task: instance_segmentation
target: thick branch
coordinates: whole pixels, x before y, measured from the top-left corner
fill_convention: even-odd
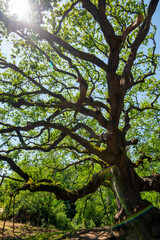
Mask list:
[[[25,22],[19,21],[15,21],[10,19],[6,16],[0,11],[0,21],[2,21],[6,26],[10,28],[10,31],[15,31],[26,28],[30,29],[34,31],[43,39],[47,40],[50,43],[54,42],[61,46],[65,49],[70,53],[75,56],[79,58],[90,62],[105,70],[107,69],[107,65],[101,60],[97,57],[95,55],[78,50],[73,47],[62,39],[56,36],[41,28],[39,25],[35,24],[29,24]]]
[[[27,183],[20,189],[18,190],[28,190],[32,192],[41,191],[53,192],[56,196],[57,199],[66,200],[64,201],[69,200],[73,202],[76,202],[78,199],[83,197],[91,193],[94,193],[100,186],[104,181],[106,178],[108,171],[108,169],[106,169],[101,172],[94,175],[90,180],[87,185],[83,186],[82,188],[78,190],[70,191],[71,190],[61,188],[61,186],[57,184],[47,183],[49,184],[37,183]]]
[[[89,0],[81,0],[82,4],[83,2],[83,7],[87,9],[91,14],[94,18],[99,24],[106,40],[110,47],[114,48],[118,44],[117,37],[114,33],[114,30],[112,26],[108,20],[105,14],[104,8],[105,6],[105,1],[101,0],[100,2],[99,0],[99,9],[97,9],[95,5]]]
[[[98,3],[99,10],[101,14],[105,14],[106,0],[99,0]]]
[[[118,66],[119,60],[119,54],[120,46],[122,41],[122,37],[120,36],[115,35],[114,30],[111,24],[107,18],[105,12],[105,1],[101,0],[100,2],[99,0],[99,9],[89,0],[82,0],[81,2],[83,3],[83,7],[87,9],[91,14],[94,18],[99,24],[101,28],[103,34],[106,40],[106,41],[110,47],[110,52],[108,62],[107,71],[109,72],[113,71],[115,72]]]
[[[122,34],[122,41],[125,41],[125,39],[128,35],[130,33],[136,28],[140,25],[143,20],[143,15],[140,14],[140,16],[139,14],[135,22],[133,23],[124,30]]]
[[[26,172],[25,172],[18,166],[16,164],[10,157],[3,155],[0,154],[0,160],[5,161],[10,165],[10,168],[20,176],[26,181],[28,181],[30,177],[29,176]]]

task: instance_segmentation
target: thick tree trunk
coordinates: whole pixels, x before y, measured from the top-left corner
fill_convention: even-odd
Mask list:
[[[125,156],[118,161],[118,163],[112,170],[113,176],[112,182],[112,186],[116,196],[118,211],[116,215],[116,220],[117,224],[114,228],[118,227],[120,230],[120,235],[123,236],[123,239],[129,240],[133,239],[134,240],[138,239],[143,240],[160,240],[160,209],[153,207],[151,203],[141,198],[138,188],[136,174],[130,163],[129,159]]]

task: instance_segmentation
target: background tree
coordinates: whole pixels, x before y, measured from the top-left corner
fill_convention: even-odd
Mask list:
[[[1,23],[1,35],[13,43],[11,59],[7,59],[2,53],[0,58],[1,76],[1,90],[0,94],[1,108],[1,165],[8,170],[8,165],[23,181],[17,191],[28,190],[32,192],[45,191],[54,193],[57,199],[74,201],[96,191],[102,185],[111,188],[115,195],[117,203],[116,221],[121,221],[125,219],[126,223],[121,227],[122,233],[135,239],[158,239],[160,232],[160,210],[152,206],[150,202],[142,198],[140,193],[146,191],[160,191],[160,176],[157,170],[159,155],[158,143],[159,137],[159,88],[158,81],[154,76],[157,68],[158,56],[155,51],[156,45],[154,37],[156,29],[153,25],[150,31],[152,17],[158,4],[158,0],[151,0],[149,6],[145,6],[144,1],[107,1],[103,0],[95,1],[85,0],[69,1],[29,1],[32,7],[29,21],[21,21],[9,15],[7,0],[1,3],[0,19]],[[88,172],[75,188],[74,184],[78,179],[78,170],[87,163]],[[141,175],[135,169],[149,161],[148,171]],[[74,173],[75,180],[71,183],[70,178],[60,173],[74,166],[75,172],[66,171],[71,177]],[[128,222],[126,221],[146,210],[146,212],[133,220]],[[46,172],[46,168],[51,170]]]

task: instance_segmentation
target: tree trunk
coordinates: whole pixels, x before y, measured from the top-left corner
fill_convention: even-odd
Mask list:
[[[115,217],[117,224],[114,226],[120,229],[120,234],[123,238],[121,239],[132,240],[130,239],[137,240],[135,239],[146,240],[160,240],[160,209],[153,207],[151,203],[145,200],[142,200],[138,189],[138,185],[135,171],[131,165],[131,163],[127,156],[123,156],[117,163],[115,167],[114,166],[112,170],[113,176],[112,183],[112,187],[116,196],[117,205],[118,211]]]

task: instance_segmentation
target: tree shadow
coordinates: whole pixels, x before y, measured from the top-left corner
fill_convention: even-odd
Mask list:
[[[65,237],[59,238],[62,240],[62,239],[77,240],[109,240],[117,240],[119,239],[118,235],[119,236],[118,232],[114,232],[108,227],[99,227],[101,228],[97,228],[87,229],[81,230],[75,233],[69,233],[64,236]]]

